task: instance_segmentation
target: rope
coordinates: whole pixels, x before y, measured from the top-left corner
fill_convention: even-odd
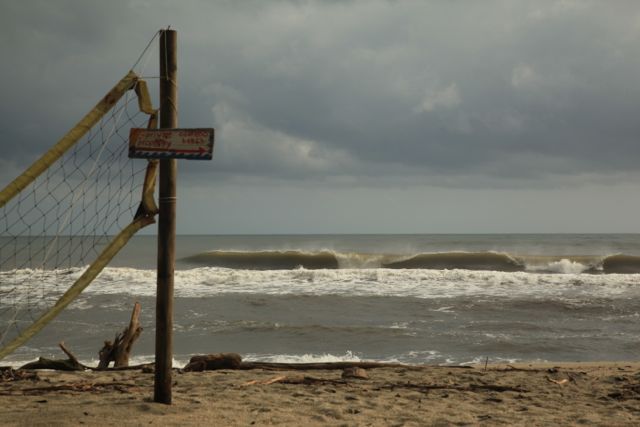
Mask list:
[[[154,35],[143,50],[142,52],[136,61],[130,69],[134,71],[135,68],[139,63],[147,52],[150,47],[156,38],[160,35],[161,31],[162,30],[158,30]]]

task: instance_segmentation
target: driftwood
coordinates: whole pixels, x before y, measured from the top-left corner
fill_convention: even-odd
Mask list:
[[[60,342],[59,346],[70,359],[49,359],[41,357],[36,361],[27,363],[16,370],[14,370],[9,367],[4,367],[0,368],[0,375],[4,381],[13,373],[19,375],[21,379],[30,379],[30,377],[24,375],[22,370],[32,370],[45,369],[52,370],[75,371],[90,370],[92,371],[105,370],[85,365],[78,361],[76,357],[66,347],[64,342]],[[113,368],[107,368],[111,371],[130,370],[149,370],[153,373],[154,362],[136,365]]]
[[[241,386],[258,385],[268,385],[282,382],[287,379],[287,376],[279,376],[265,380],[259,381],[261,380],[252,380],[245,383],[241,384]]]
[[[79,371],[83,370],[80,366],[74,365],[71,361],[67,360],[55,359],[49,359],[41,357],[36,361],[31,362],[24,365],[19,368],[20,370],[26,369],[34,370],[41,369],[45,369],[67,371]]]
[[[129,367],[128,365],[129,355],[134,342],[141,334],[142,328],[139,324],[140,304],[136,302],[133,309],[129,326],[121,333],[116,335],[114,342],[105,341],[104,346],[100,351],[100,362],[97,368],[90,367],[80,363],[73,353],[64,345],[64,341],[59,343],[61,350],[67,355],[68,359],[49,359],[41,357],[36,361],[28,363],[19,368],[28,370],[43,369],[70,371],[95,370],[102,370],[111,369],[115,370],[136,369],[145,369],[154,364],[145,364]],[[109,368],[110,361],[114,361],[114,368]]]
[[[28,363],[20,367],[19,370],[28,369],[46,369],[68,371],[83,371],[89,368],[78,361],[76,357],[65,347],[64,342],[60,342],[59,345],[62,350],[68,357],[68,359],[49,359],[41,357],[36,361]]]
[[[233,369],[239,369],[242,363],[240,354],[234,353],[216,353],[218,354],[200,355],[191,357],[190,362],[182,370],[186,372],[196,372],[208,370]]]
[[[136,302],[133,309],[129,325],[122,333],[116,334],[114,341],[105,341],[103,347],[99,352],[99,357],[100,361],[98,367],[99,370],[107,369],[113,360],[115,368],[127,367],[129,363],[129,357],[133,345],[140,335],[143,329],[139,323],[139,317],[141,308],[140,304]]]
[[[369,362],[337,362],[315,363],[286,363],[264,362],[244,362],[239,354],[235,353],[216,353],[205,355],[196,355],[192,356],[189,363],[182,370],[186,372],[195,372],[209,370],[227,369],[250,370],[257,369],[279,371],[304,370],[342,370],[388,368],[399,368],[413,370],[440,368],[450,369],[455,368],[472,369],[471,366],[456,365],[450,366],[431,366],[409,365],[397,363]]]

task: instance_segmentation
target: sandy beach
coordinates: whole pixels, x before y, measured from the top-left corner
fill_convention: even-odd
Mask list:
[[[467,368],[438,366],[367,369],[368,379],[343,379],[341,370],[291,371],[252,370],[227,370],[183,373],[175,371],[172,406],[152,402],[154,374],[139,371],[77,372],[31,371],[21,379],[5,378],[0,384],[0,424],[5,425],[245,425],[354,425],[361,426],[462,425],[584,425],[629,426],[640,424],[640,363],[532,364],[476,366]]]

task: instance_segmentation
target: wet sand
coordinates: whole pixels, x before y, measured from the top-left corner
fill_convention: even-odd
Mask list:
[[[630,426],[640,425],[640,363],[605,363],[488,365],[468,368],[453,367],[383,368],[367,370],[368,379],[342,379],[340,370],[290,371],[244,370],[174,373],[173,405],[153,403],[153,374],[139,371],[79,372],[38,371],[36,379],[6,379],[0,382],[0,425],[218,425],[222,426],[279,425],[411,426],[416,425],[585,425]]]

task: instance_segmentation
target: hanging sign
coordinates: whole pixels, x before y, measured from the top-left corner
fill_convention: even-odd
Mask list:
[[[133,128],[130,131],[129,144],[129,158],[166,158],[208,160],[212,159],[214,140],[214,128],[178,129],[153,129]]]

